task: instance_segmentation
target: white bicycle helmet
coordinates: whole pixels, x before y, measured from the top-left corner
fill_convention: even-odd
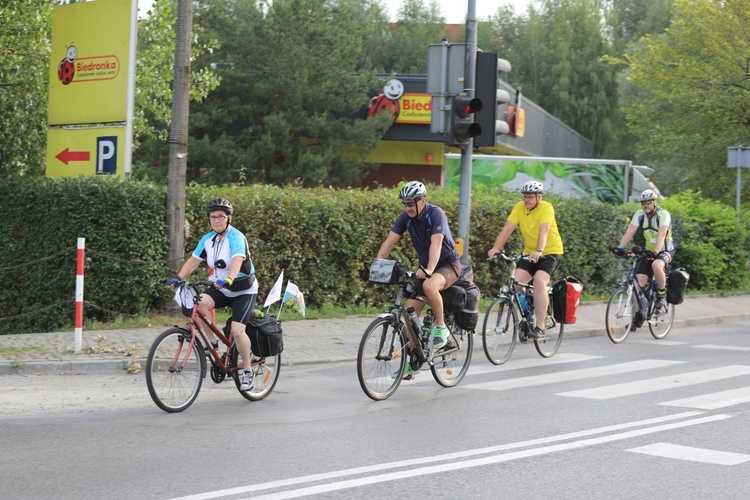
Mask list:
[[[532,180],[533,181],[528,181],[522,185],[521,189],[521,193],[526,194],[543,194],[543,185],[541,182]]]
[[[405,184],[401,189],[399,195],[399,199],[410,199],[416,201],[421,199],[426,196],[426,188],[422,182],[416,181],[410,181]]]
[[[639,200],[641,203],[651,201],[655,201],[659,198],[656,192],[650,189],[647,189],[641,193]]]

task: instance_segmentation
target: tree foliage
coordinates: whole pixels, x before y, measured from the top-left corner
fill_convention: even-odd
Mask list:
[[[630,79],[638,88],[638,100],[626,109],[631,130],[638,137],[643,157],[659,163],[671,179],[670,185],[673,191],[692,187],[715,199],[731,202],[735,172],[726,168],[728,146],[747,144],[750,133],[750,34],[746,27],[750,24],[750,0],[727,0],[720,2],[705,0],[675,0],[672,24],[664,35],[647,35],[626,59],[630,68]]]
[[[491,32],[483,35],[484,42],[496,45],[487,51],[498,52],[512,63],[513,69],[508,78],[513,85],[522,87],[523,93],[582,135],[593,141],[597,155],[604,151],[614,138],[613,116],[617,113],[617,97],[616,70],[602,59],[613,50],[602,32],[601,0],[545,0],[539,2],[540,8],[531,5],[525,14],[516,15],[510,5],[499,8],[496,15],[490,17]]]
[[[326,184],[344,186],[358,183],[368,167],[364,160],[366,154],[375,147],[392,119],[386,116],[363,119],[355,117],[366,107],[369,90],[377,86],[371,74],[362,67],[371,64],[362,58],[362,50],[370,45],[373,38],[381,35],[377,21],[383,16],[380,5],[371,1],[347,0],[294,0],[268,4],[251,0],[217,0],[196,13],[196,18],[209,34],[220,39],[223,48],[201,59],[201,64],[215,68],[222,79],[222,86],[200,105],[196,106],[191,117],[191,148],[188,167],[192,179],[212,183],[245,181],[275,183],[300,182],[306,185]]]
[[[48,86],[51,43],[50,39],[52,0],[21,0],[9,1],[3,0],[0,4],[0,48],[3,53],[0,69],[0,177],[12,175],[42,175],[44,170]]]

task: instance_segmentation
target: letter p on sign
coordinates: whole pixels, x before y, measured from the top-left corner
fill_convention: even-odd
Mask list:
[[[117,144],[118,138],[114,136],[97,137],[97,153],[96,174],[115,174],[117,170]]]

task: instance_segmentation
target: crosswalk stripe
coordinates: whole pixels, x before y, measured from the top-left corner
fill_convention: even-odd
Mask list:
[[[682,345],[686,344],[686,342],[681,341],[663,340],[659,340],[652,338],[632,339],[628,338],[628,343],[639,343],[653,345],[669,346]]]
[[[720,350],[741,351],[750,351],[750,347],[740,346],[722,345],[718,345],[707,344],[701,345],[694,346],[695,348],[710,349]]]
[[[750,461],[750,455],[737,453],[698,448],[684,446],[667,443],[656,443],[626,450],[627,451],[668,458],[720,465],[735,465]]]
[[[732,365],[724,367],[672,375],[619,384],[604,386],[596,388],[564,392],[557,395],[602,400],[670,389],[746,375],[750,374],[750,366],[740,365]]]
[[[652,369],[686,363],[682,361],[652,360],[641,360],[637,361],[619,364],[573,370],[494,381],[463,385],[457,386],[463,388],[499,391],[527,387],[538,386],[548,384],[601,377]]]
[[[489,365],[476,366],[473,362],[467,373],[467,376],[472,376],[498,372],[543,366],[556,365],[567,363],[586,361],[594,359],[601,358],[601,356],[570,353],[562,353],[551,358],[543,358],[539,357],[533,358],[515,360],[499,366]],[[434,384],[434,379],[429,374],[429,368],[423,367],[421,371],[423,373],[427,372],[428,376],[421,376],[412,381],[403,382],[412,385],[426,383]]]
[[[750,402],[750,387],[744,387],[742,388],[729,390],[676,400],[660,403],[660,405],[682,407],[711,410],[735,405]]]

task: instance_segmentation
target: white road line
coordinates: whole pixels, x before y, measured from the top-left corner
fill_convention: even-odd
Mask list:
[[[690,447],[665,443],[656,443],[646,446],[625,450],[627,451],[668,458],[720,465],[737,465],[745,462],[750,461],[750,455],[737,453]]]
[[[676,388],[746,375],[750,374],[750,366],[740,365],[731,365],[724,367],[672,375],[626,383],[604,386],[596,388],[559,393],[556,395],[603,400]]]
[[[689,411],[672,415],[612,425],[603,427],[512,443],[464,451],[373,465],[280,480],[182,497],[174,500],[204,500],[276,488],[286,487],[311,482],[329,480],[344,477],[366,474],[405,467],[412,468],[418,465],[461,459],[484,454],[496,453],[521,448],[546,445],[567,440],[584,438],[601,434],[618,432],[645,426],[656,426],[661,429],[666,425],[676,425],[681,428],[683,423],[675,421],[701,416],[703,412]],[[729,418],[729,416],[723,416],[719,419]],[[694,420],[688,422],[702,423]]]
[[[681,399],[660,403],[660,405],[682,407],[696,408],[697,409],[711,410],[750,402],[750,387],[744,387],[742,388],[711,393],[698,396]]]
[[[707,344],[703,345],[692,346],[696,348],[709,349],[721,350],[740,351],[750,351],[750,347],[739,346],[723,345],[718,345]]]
[[[256,500],[276,500],[320,494],[384,482],[410,478],[496,464],[521,459],[544,455],[556,452],[583,448],[679,428],[732,418],[728,415],[714,415],[681,422],[625,432],[618,434],[537,448],[457,462],[443,464],[408,470],[394,472],[325,484],[253,497]]]
[[[498,391],[542,385],[591,378],[602,377],[637,371],[647,370],[685,363],[681,361],[651,360],[640,360],[632,362],[598,367],[588,368],[523,377],[471,384],[459,385],[460,389],[474,389]]]

